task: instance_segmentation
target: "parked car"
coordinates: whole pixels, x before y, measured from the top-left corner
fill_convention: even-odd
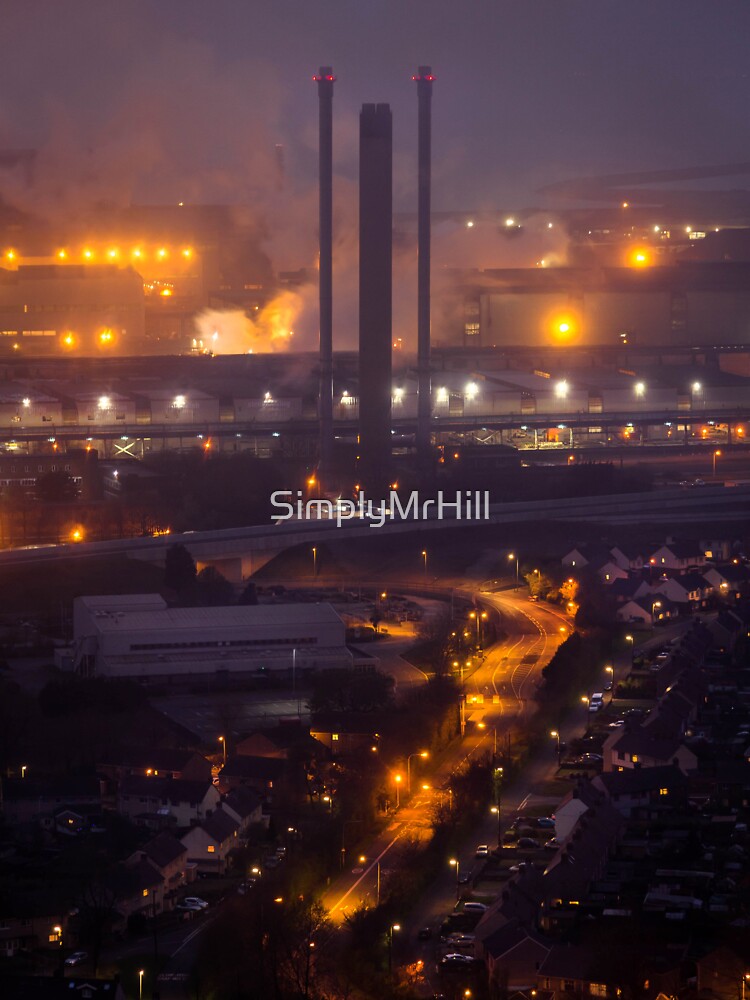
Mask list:
[[[555,825],[554,819],[550,817],[539,817],[536,822],[537,827],[542,828],[548,828],[554,829]]]
[[[482,858],[487,858],[489,855],[489,846],[485,844],[477,846],[475,853],[475,858],[479,859]]]
[[[418,940],[422,941],[426,941],[432,939],[432,929],[428,926],[420,928],[417,935]]]
[[[518,842],[518,847],[521,849],[534,850],[539,848],[539,843],[534,839],[530,837],[521,837]]]
[[[544,850],[557,851],[561,845],[556,837],[552,837],[551,839],[544,843]]]
[[[67,957],[63,963],[67,966],[76,966],[86,961],[88,957],[88,953],[84,951],[76,951]]]
[[[200,909],[207,909],[209,905],[208,902],[198,897],[189,896],[183,898],[182,903],[189,905],[198,907]]]
[[[460,953],[448,953],[442,958],[440,963],[442,967],[446,968],[455,967],[466,967],[474,963],[473,957]]]
[[[487,907],[485,904],[474,901],[467,901],[463,906],[464,912],[471,913],[482,913],[486,911]]]
[[[177,903],[174,910],[183,913],[202,913],[204,912],[203,908],[195,904],[183,902]]]

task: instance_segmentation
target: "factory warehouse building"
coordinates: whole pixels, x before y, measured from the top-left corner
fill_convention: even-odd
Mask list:
[[[139,595],[80,597],[74,601],[74,644],[68,667],[84,676],[131,678],[146,684],[192,682],[202,680],[229,683],[234,679],[280,675],[293,679],[309,671],[358,665],[345,643],[345,624],[330,604],[303,604],[170,608],[159,594]]]

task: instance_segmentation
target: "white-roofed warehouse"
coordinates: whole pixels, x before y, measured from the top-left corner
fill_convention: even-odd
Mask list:
[[[242,606],[170,608],[158,594],[138,595],[79,597],[74,601],[74,668],[85,676],[129,677],[147,683],[177,683],[184,680],[261,677],[271,672],[289,674],[316,669],[353,666],[352,652],[345,645],[345,624],[329,603]]]

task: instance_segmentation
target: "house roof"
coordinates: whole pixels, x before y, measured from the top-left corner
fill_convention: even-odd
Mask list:
[[[687,591],[710,589],[712,585],[707,581],[702,573],[694,571],[671,577],[672,581],[682,586]]]
[[[712,569],[728,582],[740,584],[747,581],[749,577],[748,569],[747,565],[740,563],[729,563],[727,564],[715,565]]]
[[[589,981],[596,954],[590,949],[585,947],[566,944],[559,944],[552,947],[539,968],[539,976],[546,978],[557,978],[570,980]]]
[[[175,804],[186,802],[192,805],[200,805],[213,787],[211,780],[197,781],[152,777],[137,775],[130,775],[123,778],[120,784],[120,797],[125,795],[156,798]]]
[[[626,598],[632,598],[644,582],[640,576],[636,577],[618,578],[613,581],[609,589],[610,593],[617,597]]]
[[[280,777],[285,771],[288,765],[287,761],[283,759],[245,755],[229,756],[219,776],[245,778],[253,778],[263,780],[274,780]]]
[[[672,765],[665,765],[648,768],[626,769],[622,771],[606,772],[597,775],[592,781],[593,787],[602,788],[610,798],[615,798],[621,795],[634,794],[651,791],[664,787],[672,789],[687,787],[687,777],[676,767]]]
[[[704,554],[697,542],[693,541],[675,541],[658,546],[651,554],[652,557],[656,552],[663,550],[667,550],[678,559],[684,560],[693,558],[704,559]]]
[[[548,952],[552,945],[539,935],[519,925],[515,920],[502,927],[497,928],[483,940],[484,951],[496,960],[500,960],[527,942],[538,946]]]
[[[681,745],[679,738],[663,739],[651,736],[641,727],[630,731],[624,731],[620,737],[610,744],[620,755],[627,753],[645,757],[649,757],[659,760],[670,761]]]
[[[210,764],[193,750],[166,748],[145,749],[140,748],[128,748],[110,753],[101,757],[99,761],[100,766],[126,767],[145,771],[149,769],[170,772],[181,772],[197,756],[204,761],[210,768]]]
[[[217,843],[221,843],[235,835],[239,827],[239,823],[223,809],[219,808],[206,820],[201,825],[202,829]]]
[[[222,805],[231,810],[243,821],[253,814],[258,809],[261,804],[261,799],[255,792],[244,786],[238,786],[230,791],[225,798]]]
[[[158,867],[163,868],[183,855],[187,850],[178,838],[168,831],[162,831],[144,845],[142,850],[150,861]]]

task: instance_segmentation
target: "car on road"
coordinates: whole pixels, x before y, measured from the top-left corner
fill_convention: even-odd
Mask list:
[[[86,961],[88,957],[88,953],[84,951],[75,951],[64,960],[64,965],[69,966],[76,966]]]
[[[540,845],[538,841],[533,838],[529,837],[521,837],[518,842],[518,846],[520,849],[533,850],[538,849]]]
[[[591,763],[596,764],[601,763],[603,759],[602,755],[595,753],[591,752],[587,752],[583,754],[581,758],[584,763]]]
[[[183,898],[182,903],[187,905],[194,906],[200,909],[207,909],[209,906],[208,902],[199,897],[188,896]]]
[[[200,907],[196,905],[183,902],[175,904],[175,911],[178,912],[188,914],[201,914],[205,911]]]
[[[441,960],[440,964],[444,969],[459,968],[466,968],[474,963],[474,957],[456,952],[446,954]]]
[[[489,857],[489,846],[485,844],[482,844],[477,846],[475,853],[475,858],[479,859]]]

